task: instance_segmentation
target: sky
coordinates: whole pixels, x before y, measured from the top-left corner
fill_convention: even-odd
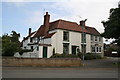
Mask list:
[[[86,24],[88,26],[96,28],[100,33],[102,33],[104,32],[104,28],[101,22],[101,21],[106,20],[108,20],[109,14],[109,10],[112,8],[116,8],[118,4],[119,0],[3,0],[0,4],[1,5],[0,12],[0,24],[2,27],[2,29],[0,31],[0,35],[7,33],[10,34],[12,30],[16,31],[16,32],[21,34],[20,41],[26,36],[28,35],[28,28],[32,28],[32,31],[36,31],[43,23],[43,19],[45,12],[48,12],[50,15],[50,22],[60,19],[61,19],[78,23],[79,25],[79,21],[82,20],[87,19]]]

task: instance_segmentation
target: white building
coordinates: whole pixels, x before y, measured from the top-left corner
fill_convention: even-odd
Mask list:
[[[37,31],[33,32],[31,32],[31,28],[29,28],[29,35],[23,39],[22,44],[22,48],[25,49],[31,49],[34,51],[32,52],[28,52],[23,54],[22,56],[25,57],[30,57],[43,58],[47,58],[51,57],[53,53],[53,49],[55,48],[55,53],[64,54],[77,54],[77,48],[79,48],[81,52],[85,51],[85,53],[97,53],[102,55],[103,49],[103,39],[100,35],[100,34],[95,28],[86,26],[85,23],[85,21],[80,21],[80,25],[74,22],[67,21],[63,20],[57,20],[53,22],[49,22],[50,18],[50,16],[47,11],[46,14],[44,17],[44,24],[40,26],[40,27]],[[83,48],[83,41],[84,43],[84,51]]]

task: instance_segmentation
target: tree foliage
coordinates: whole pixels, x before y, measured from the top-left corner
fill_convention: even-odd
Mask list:
[[[13,56],[16,51],[17,53],[20,49],[20,41],[19,40],[20,34],[19,34],[14,31],[13,30],[11,35],[6,34],[2,35],[2,56]]]
[[[118,8],[114,8],[110,9],[110,15],[107,21],[102,21],[103,25],[105,28],[105,30],[103,34],[101,35],[104,37],[110,39],[110,38],[117,39],[115,41],[120,47],[120,5],[119,3]]]

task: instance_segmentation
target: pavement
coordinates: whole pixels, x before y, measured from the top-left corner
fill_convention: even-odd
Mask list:
[[[85,65],[84,66],[78,67],[58,67],[60,68],[56,67],[52,68],[46,67],[45,68],[41,67],[3,67],[2,70],[2,77],[5,78],[118,78],[118,66],[113,65],[113,63],[115,63],[119,61],[119,58],[117,58],[109,57],[105,59],[93,60],[86,60],[81,62]]]

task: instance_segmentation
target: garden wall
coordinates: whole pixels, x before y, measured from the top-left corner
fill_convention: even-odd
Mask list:
[[[22,58],[8,57],[3,57],[2,60],[2,64],[3,68],[5,66],[15,67],[14,66],[18,67],[16,66],[21,67],[19,66],[24,67],[29,67],[27,66],[32,67],[30,66],[39,67],[78,67],[82,65],[81,62],[80,58]]]

